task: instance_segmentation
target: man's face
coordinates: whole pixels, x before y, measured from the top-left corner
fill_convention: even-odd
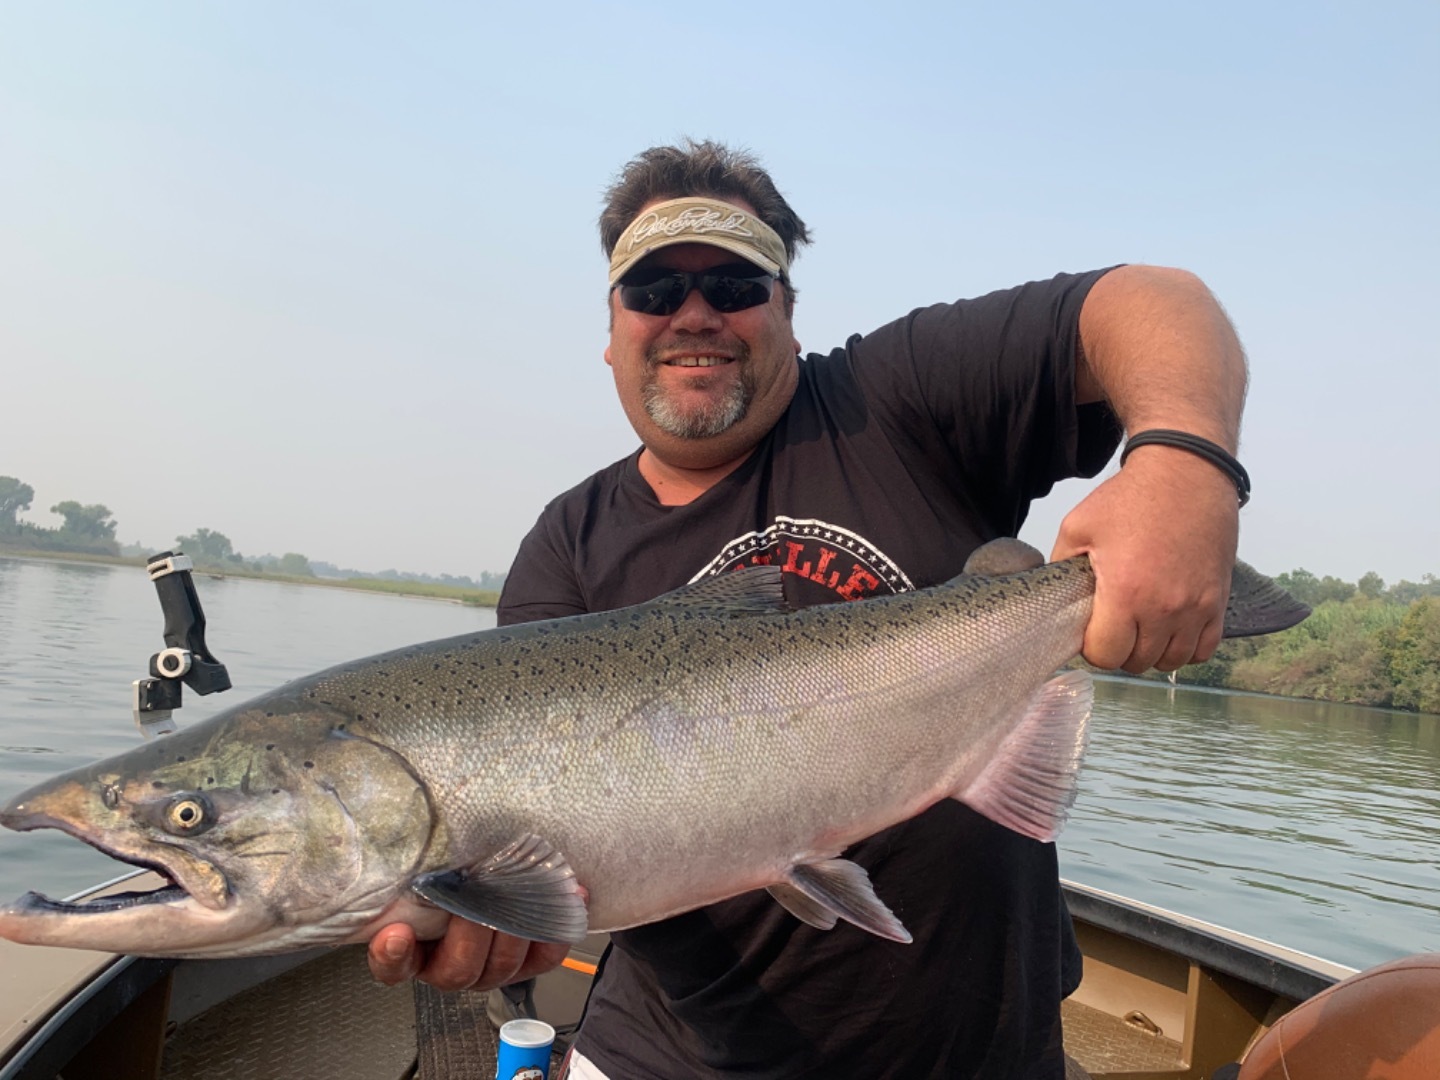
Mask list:
[[[684,468],[714,468],[749,453],[777,421],[789,403],[797,381],[796,356],[799,347],[785,311],[783,288],[777,282],[767,303],[728,314],[716,311],[695,288],[676,313],[663,317],[624,310],[615,291],[611,293],[612,328],[605,359],[612,368],[623,409],[647,448],[667,463]],[[640,265],[695,272],[740,262],[736,255],[707,244],[681,244],[659,250]]]

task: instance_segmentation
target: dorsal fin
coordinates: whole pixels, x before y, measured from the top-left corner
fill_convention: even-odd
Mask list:
[[[971,553],[963,568],[963,574],[991,577],[1021,572],[1043,566],[1046,559],[1038,550],[1017,538],[1001,537],[984,544]]]
[[[745,568],[699,579],[665,594],[645,605],[718,617],[731,617],[773,614],[789,610],[783,591],[781,567],[764,565]]]

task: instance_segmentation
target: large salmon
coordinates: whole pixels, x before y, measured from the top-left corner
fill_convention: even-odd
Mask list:
[[[763,567],[705,579],[637,607],[464,635],[349,663],[294,682],[178,733],[36,786],[0,809],[0,823],[18,830],[55,826],[120,859],[156,869],[173,883],[157,892],[68,905],[31,893],[0,911],[0,934],[15,941],[161,956],[240,956],[366,939],[395,918],[437,937],[451,912],[536,941],[579,941],[585,933],[636,926],[762,887],[805,923],[829,929],[839,917],[896,942],[910,938],[857,865],[841,857],[847,846],[951,797],[1032,838],[1053,839],[1072,800],[1092,703],[1089,675],[1056,671],[1078,653],[1093,601],[1094,574],[1084,557],[998,575],[965,574],[936,587],[847,604],[785,610],[779,568]],[[1297,623],[1309,611],[1242,563],[1236,566],[1227,634],[1264,633]]]

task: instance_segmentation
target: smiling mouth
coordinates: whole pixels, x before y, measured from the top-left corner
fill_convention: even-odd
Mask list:
[[[663,365],[690,368],[707,368],[732,363],[734,358],[723,356],[681,356],[662,361]]]

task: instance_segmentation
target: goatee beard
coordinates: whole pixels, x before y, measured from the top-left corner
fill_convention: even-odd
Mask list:
[[[730,363],[739,364],[739,378],[731,378],[725,373],[725,392],[720,398],[686,406],[672,399],[653,376],[646,381],[643,390],[643,405],[651,421],[662,431],[674,437],[685,439],[704,439],[722,434],[745,416],[754,392],[751,367],[748,363],[748,348],[743,347]],[[652,359],[649,366],[652,373],[660,365]]]

